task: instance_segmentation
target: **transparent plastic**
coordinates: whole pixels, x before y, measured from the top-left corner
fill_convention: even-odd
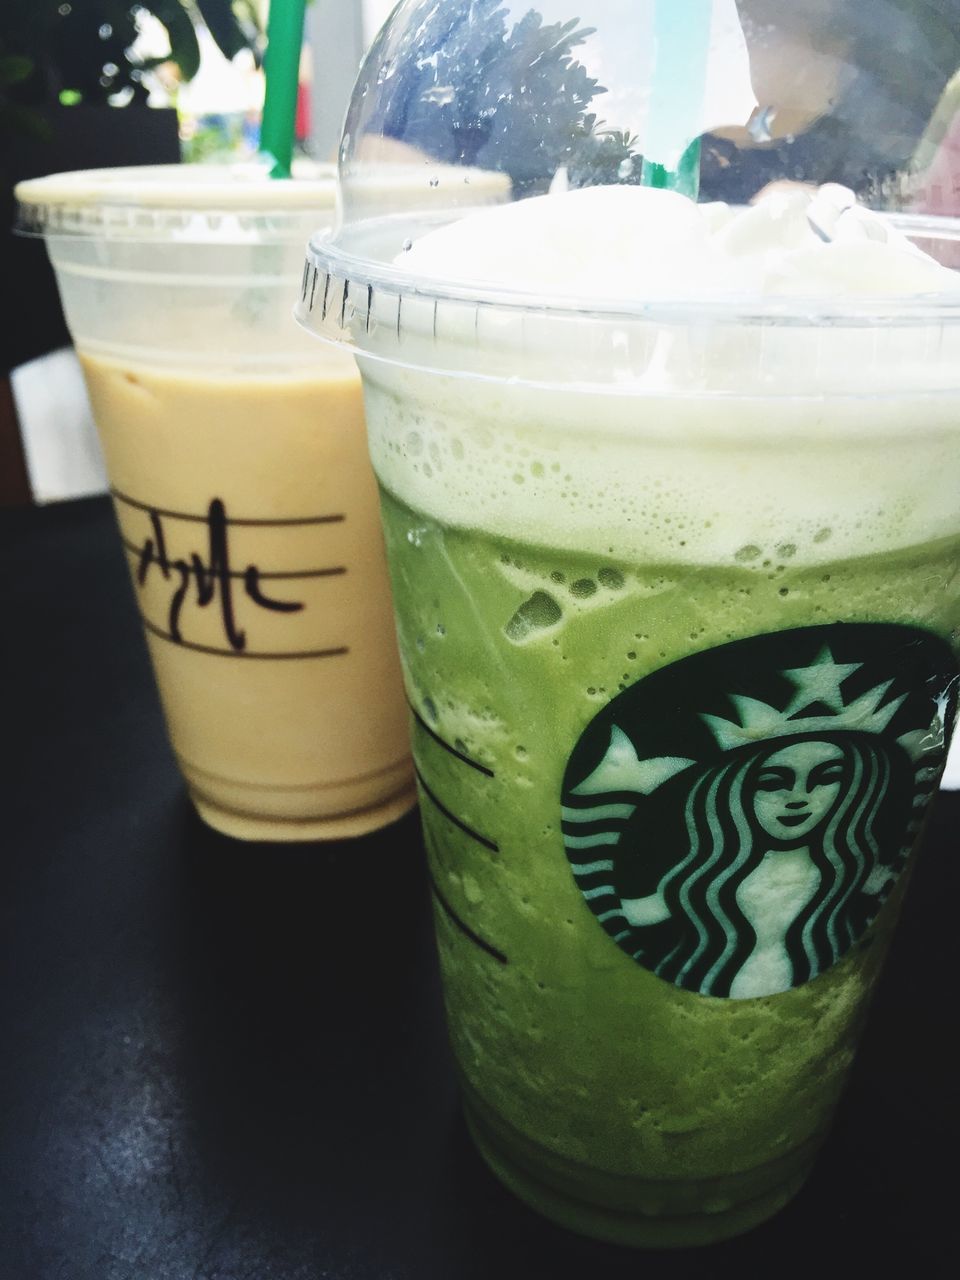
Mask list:
[[[468,5],[432,0],[403,0],[386,23],[362,67],[346,120],[341,155],[344,225],[364,212],[364,184],[397,163],[452,166],[454,173],[426,172],[421,207],[428,212],[431,192],[454,183],[460,205],[470,204],[469,169],[508,174],[514,199],[546,193],[561,171],[570,186],[664,182],[664,170],[675,172],[704,199],[744,204],[772,181],[841,182],[872,208],[897,209],[929,201],[930,154],[946,131],[948,90],[960,64],[960,28],[954,0],[903,0],[867,5],[835,0],[593,0],[585,6],[565,0],[476,0]]]
[[[332,224],[335,195],[332,166],[311,168],[309,177],[270,183],[261,166],[177,165],[71,172],[25,182],[17,187],[19,231],[45,237],[71,332],[82,350],[154,364],[169,362],[232,372],[258,364],[263,370],[334,358],[309,347],[289,316],[289,294],[300,273],[304,240],[319,227]]]
[[[389,18],[362,66],[346,119],[340,155],[340,201],[334,234],[315,241],[309,259],[322,278],[309,281],[298,311],[303,324],[387,358],[385,332],[398,329],[397,298],[543,310],[545,301],[522,288],[478,289],[464,261],[462,277],[435,282],[404,270],[403,252],[428,231],[487,203],[521,200],[561,189],[611,185],[671,185],[702,202],[723,201],[741,207],[777,185],[841,183],[867,208],[897,216],[897,225],[949,266],[959,260],[955,226],[939,219],[958,210],[960,131],[952,131],[960,65],[960,5],[923,0],[868,6],[821,0],[690,0],[681,5],[647,0],[598,0],[583,11],[563,0],[534,4],[481,0],[468,6],[430,0],[406,0]],[[842,299],[729,297],[725,302],[741,314],[778,317],[850,314]],[[879,298],[855,308],[858,323],[882,325],[894,308]],[[570,296],[559,279],[548,305],[574,311],[598,299]],[[930,300],[898,298],[896,316],[929,314]],[[704,310],[696,289],[678,282],[677,299]],[[641,292],[619,315],[652,312]],[[447,317],[463,330],[470,321],[447,308]],[[711,322],[725,305],[713,299]]]
[[[366,456],[360,383],[350,354],[312,342],[290,316],[307,236],[332,220],[335,190],[330,167],[286,181],[270,181],[261,166],[180,166],[63,173],[19,185],[20,229],[44,236],[90,393],[119,525],[174,750],[198,811],[212,826],[243,839],[338,839],[375,829],[401,816],[414,802],[403,698],[376,509],[376,489]]]
[[[956,718],[960,529],[960,173],[960,3],[826,0],[530,0],[406,0],[396,7],[363,65],[345,122],[336,226],[311,240],[295,314],[308,330],[357,354],[381,504],[414,742],[450,1030],[469,1124],[485,1160],[525,1201],[567,1227],[621,1243],[661,1247],[705,1243],[744,1231],[786,1204],[808,1174],[843,1087],[907,881],[882,869],[909,863]],[[755,751],[772,794],[806,751],[837,760],[853,736],[823,727],[851,713],[853,678],[889,627],[905,628],[872,687],[891,716],[916,696],[924,751],[911,802],[864,853],[882,898],[808,964],[795,945],[808,904],[832,893],[820,853],[806,801],[794,798],[780,840],[757,817],[769,801],[749,777],[731,805],[723,789]],[[750,239],[768,211],[804,265],[779,274],[777,237],[760,246],[750,272],[703,274],[671,241],[673,217]],[[696,734],[741,718],[714,773]],[[792,693],[820,664],[833,672],[813,712]],[[944,657],[943,675],[921,678],[911,656],[929,640]],[[701,686],[693,673],[729,654],[729,674]],[[637,223],[604,214],[627,195]],[[910,774],[901,733],[889,768]],[[600,187],[596,219],[573,217]],[[860,889],[837,883],[834,901],[853,902]],[[860,728],[872,751],[887,730]],[[671,687],[652,713],[649,690]]]
[[[113,239],[242,242],[257,236],[295,238],[305,221],[323,222],[334,201],[334,166],[299,162],[293,179],[268,183],[267,169],[257,161],[235,165],[163,165],[72,171],[24,182],[18,186],[18,233],[32,235],[94,235]]]

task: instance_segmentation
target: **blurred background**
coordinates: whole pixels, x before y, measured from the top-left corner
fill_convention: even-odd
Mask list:
[[[1,0],[0,5],[0,274],[18,304],[17,321],[0,338],[0,505],[47,502],[105,491],[105,478],[88,405],[43,244],[12,235],[17,181],[65,170],[121,165],[184,162],[227,163],[252,159],[258,150],[264,83],[262,66],[270,0]],[[297,105],[295,162],[334,160],[344,113],[361,57],[396,0],[311,0],[307,3]]]
[[[38,141],[49,140],[55,107],[145,107],[176,112],[183,160],[236,160],[256,151],[263,98],[262,59],[270,0],[33,0],[5,0],[0,9],[0,136],[22,133]],[[346,102],[361,56],[396,0],[311,0],[306,11],[297,140],[301,154],[332,159]]]

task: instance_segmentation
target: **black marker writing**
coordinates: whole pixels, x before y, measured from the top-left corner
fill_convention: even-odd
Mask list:
[[[203,607],[218,599],[225,636],[232,650],[239,653],[246,649],[246,632],[238,628],[234,614],[233,579],[241,577],[246,594],[257,606],[274,612],[291,613],[304,609],[303,602],[273,600],[263,593],[260,568],[249,564],[241,575],[231,571],[228,534],[229,524],[223,501],[215,497],[210,503],[205,523],[208,536],[206,560],[194,552],[188,560],[181,558],[171,560],[167,551],[162,517],[158,511],[149,508],[152,537],[147,537],[140,549],[136,577],[139,585],[144,586],[152,565],[156,565],[165,580],[178,576],[170,601],[168,622],[171,639],[181,644],[180,617],[192,584],[195,588],[196,605]]]

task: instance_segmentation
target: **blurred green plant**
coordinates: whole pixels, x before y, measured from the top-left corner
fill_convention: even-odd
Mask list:
[[[181,141],[182,161],[189,163],[227,163],[239,153],[243,144],[242,121],[236,117],[226,116],[200,118],[193,133]]]
[[[263,37],[256,0],[13,0],[2,0],[0,7],[0,132],[11,129],[44,137],[47,127],[37,108],[54,102],[122,105],[147,101],[144,75],[163,62],[174,62],[183,81],[191,79],[199,69],[200,55],[195,22],[202,20],[227,59],[248,48],[260,59]],[[171,52],[163,58],[141,58],[132,50],[138,34],[138,18],[150,15],[165,27]]]

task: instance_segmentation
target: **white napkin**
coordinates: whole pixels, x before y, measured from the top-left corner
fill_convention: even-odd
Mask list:
[[[79,363],[73,348],[62,348],[19,366],[11,372],[11,383],[31,490],[35,501],[40,504],[105,492],[109,486]]]

